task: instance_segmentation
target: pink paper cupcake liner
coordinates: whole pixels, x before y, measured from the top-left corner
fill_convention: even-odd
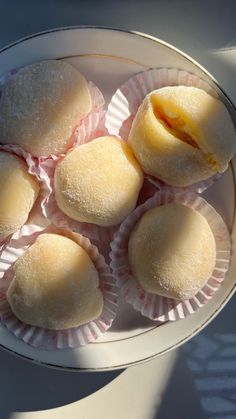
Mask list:
[[[113,239],[114,233],[117,229],[117,227],[103,227],[89,223],[75,221],[62,212],[59,208],[55,199],[54,182],[54,174],[57,163],[66,155],[62,155],[58,156],[50,156],[50,158],[39,158],[39,175],[44,184],[44,199],[42,202],[42,210],[44,215],[57,227],[68,229],[81,234],[87,237],[95,243],[99,248],[99,250],[103,252],[103,247],[108,245],[109,242]],[[92,141],[94,139],[107,134],[107,132],[104,126],[104,113],[98,112],[100,113],[91,114],[83,121],[77,129],[76,147]]]
[[[229,266],[231,251],[231,244],[230,235],[226,226],[223,220],[213,207],[207,203],[204,199],[192,192],[182,190],[178,192],[170,187],[165,187],[151,198],[134,210],[121,225],[112,242],[110,255],[112,272],[117,281],[117,285],[121,290],[121,294],[127,302],[131,304],[135,310],[139,311],[145,316],[153,320],[164,322],[182,319],[196,311],[210,300],[223,282]],[[136,280],[132,273],[129,265],[127,249],[130,235],[135,225],[145,212],[154,207],[166,204],[171,202],[179,202],[197,211],[203,215],[208,222],[215,238],[216,244],[216,265],[211,277],[203,288],[192,298],[188,300],[182,301],[164,297],[146,292]]]
[[[89,81],[88,86],[92,101],[92,108],[89,114],[81,120],[79,124],[74,128],[69,144],[68,148],[75,146],[79,142],[78,136],[78,132],[80,132],[80,127],[82,124],[86,125],[92,123],[94,127],[95,123],[97,128],[98,128],[101,121],[104,117],[105,111],[104,113],[103,109],[105,102],[104,98],[101,92],[97,86],[93,82]],[[4,83],[8,80],[22,68],[16,68],[5,74],[0,77],[0,97],[1,99],[1,94]],[[27,153],[20,149],[20,147],[14,145],[15,149],[20,153],[25,153],[28,159],[33,158],[29,153]],[[50,157],[49,155],[45,157]]]
[[[197,183],[187,187],[172,187],[172,189],[176,191],[178,194],[178,191],[182,190],[183,191],[190,191],[194,193],[198,193],[200,194],[203,192],[216,182],[222,175],[218,173],[206,180],[201,181]],[[146,177],[150,183],[158,189],[160,190],[165,187],[167,186],[163,181],[158,179],[151,176],[146,176]]]
[[[84,129],[87,127],[99,136],[98,133],[102,130],[104,125],[105,112],[103,109],[105,102],[104,98],[101,92],[98,88],[91,80],[88,84],[90,93],[92,100],[92,108],[90,113],[86,117],[81,120],[79,124],[75,127],[72,140],[72,147],[82,144],[88,141],[86,141],[88,129]]]
[[[67,228],[86,236],[93,241],[102,253],[104,253],[104,244],[107,248],[115,233],[119,226],[111,227],[103,227],[88,223],[82,223],[71,219],[59,209],[55,199],[54,182],[54,174],[57,163],[66,155],[62,155],[58,156],[50,156],[50,158],[39,158],[39,175],[44,184],[44,193],[45,197],[42,203],[42,210],[44,215],[55,225],[61,228]],[[75,147],[91,142],[94,139],[102,136],[109,135],[104,125],[105,119],[105,113],[102,115],[92,114],[84,121],[80,125],[77,130],[77,138]],[[160,185],[155,183],[147,177],[145,177],[143,185],[141,189],[137,203],[138,206],[160,189]],[[106,250],[105,253],[109,253]]]
[[[42,233],[37,226],[31,225],[27,229],[26,225],[17,235],[13,235],[12,239],[1,249],[0,254],[0,320],[3,325],[17,337],[33,347],[50,350],[51,349],[59,349],[72,348],[85,345],[94,342],[104,333],[109,329],[116,315],[118,294],[117,293],[118,289],[109,267],[105,262],[104,257],[99,253],[97,248],[86,238],[81,235],[77,235],[77,239],[79,243],[89,255],[95,266],[99,274],[100,282],[100,288],[103,294],[104,302],[103,310],[100,316],[96,319],[78,327],[65,330],[56,331],[32,326],[26,324],[17,319],[10,309],[6,299],[6,293],[9,285],[12,279],[11,267],[15,262],[35,240],[38,235]],[[68,237],[73,237],[73,233],[60,230],[51,225],[42,231],[64,234]]]
[[[28,166],[28,172],[32,175],[36,176],[36,177],[40,182],[40,177],[38,171],[38,163],[36,159],[29,153],[23,150],[23,149],[16,145],[6,144],[7,145],[0,144],[0,150],[3,151],[8,152],[24,159]]]
[[[105,124],[110,135],[114,135],[122,138],[126,140],[128,138],[132,123],[138,109],[146,95],[153,91],[162,87],[177,85],[194,86],[206,91],[214,97],[218,97],[216,90],[201,78],[194,74],[186,71],[173,68],[158,68],[144,71],[133,76],[124,83],[116,92],[113,96],[107,110]],[[217,174],[206,180],[189,186],[188,189],[194,192],[201,193],[212,185],[220,176]],[[166,184],[162,181],[153,178],[153,183],[159,188]]]

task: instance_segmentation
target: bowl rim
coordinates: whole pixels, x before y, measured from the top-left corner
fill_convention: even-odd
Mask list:
[[[107,31],[120,32],[124,34],[128,34],[152,41],[176,52],[195,65],[213,81],[226,100],[228,105],[233,110],[233,121],[236,129],[236,107],[228,95],[220,85],[213,75],[194,59],[186,53],[169,43],[157,37],[141,32],[133,30],[127,30],[114,27],[94,25],[74,25],[70,26],[65,26],[48,29],[24,36],[8,44],[0,49],[0,54],[9,49],[19,44],[28,40],[52,33],[74,30],[86,29],[107,30]],[[181,340],[158,353],[147,357],[140,360],[110,367],[89,368],[64,366],[43,361],[38,360],[17,352],[12,349],[7,347],[0,343],[0,348],[18,357],[34,364],[46,367],[63,371],[78,372],[100,372],[124,369],[130,366],[138,365],[147,362],[165,354],[177,348],[195,336],[199,331],[204,329],[217,315],[223,308],[230,299],[236,290],[236,282],[230,290],[227,295],[221,303],[207,319],[192,332]],[[230,161],[230,165],[234,182],[236,185],[236,169]],[[234,206],[233,220],[232,225],[235,221],[236,211],[236,206]]]

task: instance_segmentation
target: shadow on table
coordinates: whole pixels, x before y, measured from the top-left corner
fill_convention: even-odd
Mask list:
[[[235,326],[236,306],[236,298],[234,297],[227,305],[223,311],[205,330],[188,342],[181,348],[167,386],[162,397],[161,403],[157,407],[152,419],[168,419],[173,417],[173,411],[175,419],[236,419],[236,330]]]
[[[46,410],[62,406],[79,400],[97,391],[109,383],[122,373],[122,371],[87,373],[59,371],[35,365],[12,355],[2,350],[0,352],[0,370],[1,374],[0,387],[0,419],[6,419],[10,418],[12,412],[22,412]]]

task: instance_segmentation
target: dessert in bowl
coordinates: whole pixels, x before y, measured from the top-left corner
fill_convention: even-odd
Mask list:
[[[40,43],[41,49],[34,48],[29,50],[38,51],[37,56],[31,54],[27,56],[19,54],[23,45],[18,44],[15,59],[10,58],[11,54],[5,51],[5,57],[2,56],[2,74],[15,67],[21,67],[36,61],[52,58],[62,58],[77,68],[87,79],[95,82],[105,95],[108,104],[114,91],[131,76],[149,68],[169,66],[175,68],[181,68],[189,72],[195,73],[216,88],[221,98],[233,117],[234,109],[226,97],[207,73],[195,63],[175,49],[160,41],[152,41],[144,36],[119,32],[119,46],[116,41],[118,32],[110,30],[108,38],[107,30],[86,28],[49,33],[24,41],[26,45]],[[159,327],[155,327],[155,323],[146,323],[146,326],[140,326],[140,318],[137,314],[135,325],[132,330],[115,328],[109,330],[99,342],[75,350],[76,356],[72,359],[69,353],[54,351],[46,351],[39,349],[37,353],[28,345],[15,338],[3,328],[3,344],[19,353],[41,361],[42,362],[75,368],[114,368],[141,361],[159,354],[182,342],[206,324],[216,311],[220,309],[234,286],[234,280],[231,272],[235,262],[231,262],[231,268],[227,277],[213,299],[206,304],[196,313],[178,322],[164,324]],[[233,190],[233,180],[231,168],[204,194],[210,202],[222,215],[231,230],[232,224],[232,215],[233,205],[231,201]],[[87,45],[94,40],[94,30],[97,35],[94,46],[97,54],[87,57],[80,57]],[[121,304],[116,322],[117,326],[125,314]],[[53,54],[52,45],[61,45],[59,55]],[[119,72],[118,78],[114,77],[114,68]],[[122,57],[117,66],[117,60],[114,54],[114,49],[117,57]],[[117,133],[109,132],[109,134],[117,137]],[[80,34],[80,45],[76,42]],[[150,92],[155,90],[155,86],[151,86]],[[67,44],[72,46],[68,52]],[[109,352],[109,361],[105,355]],[[91,66],[92,60],[97,65]],[[140,58],[140,47],[143,53]],[[222,196],[227,197],[223,202]],[[47,39],[47,46],[43,40]],[[60,41],[66,38],[67,42]],[[125,61],[129,58],[130,62]],[[125,316],[123,320],[125,325]]]

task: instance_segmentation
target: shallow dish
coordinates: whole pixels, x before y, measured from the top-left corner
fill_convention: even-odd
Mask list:
[[[210,74],[192,59],[180,51],[162,41],[144,34],[105,28],[83,27],[73,27],[54,30],[36,34],[18,41],[0,50],[0,76],[13,68],[28,64],[43,59],[59,59],[66,60],[79,68],[86,78],[92,80],[103,92],[107,103],[118,87],[133,74],[149,68],[160,67],[177,67],[195,73],[214,86],[225,103],[236,124],[236,113],[235,108]],[[35,349],[15,338],[10,332],[0,325],[0,346],[24,358],[43,365],[79,371],[89,371],[123,368],[152,358],[161,355],[185,342],[206,326],[220,311],[234,293],[236,282],[236,271],[235,240],[233,240],[231,265],[226,279],[214,298],[196,313],[180,321],[159,325],[144,318],[133,310],[131,306],[121,303],[115,320],[111,329],[98,342],[76,349],[50,351]],[[230,229],[234,238],[236,233],[234,220],[235,204],[235,180],[236,158],[225,174],[208,191],[203,194],[222,216]]]

